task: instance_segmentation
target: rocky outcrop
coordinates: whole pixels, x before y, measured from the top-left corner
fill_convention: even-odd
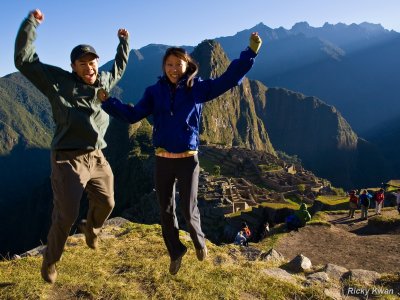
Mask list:
[[[353,269],[348,272],[344,274],[343,278],[346,279],[365,285],[370,285],[377,281],[380,277],[381,276],[378,272],[360,269]]]
[[[288,282],[294,285],[299,286],[299,285],[295,277],[294,277],[288,272],[280,268],[274,267],[266,269],[264,269],[262,270],[262,274],[263,274],[270,277],[276,278],[280,280]]]
[[[312,264],[309,258],[308,258],[301,254],[299,254],[294,258],[287,264],[287,268],[292,271],[296,273],[307,271],[311,269],[312,268]]]
[[[400,295],[400,289],[384,283],[382,279],[389,275],[367,270],[359,269],[354,269],[348,270],[343,267],[331,264],[328,264],[322,267],[317,266],[313,266],[311,260],[300,253],[286,264],[284,256],[274,249],[271,249],[267,252],[260,251],[258,257],[251,256],[251,261],[258,260],[263,260],[267,257],[271,257],[273,264],[271,267],[262,270],[262,275],[269,276],[287,282],[300,288],[303,286],[312,286],[323,293],[328,298],[337,300],[348,299],[353,296],[365,295],[376,296],[393,296]],[[242,248],[240,254],[246,258],[250,255],[245,252],[255,253],[251,246],[247,247],[239,246]],[[278,263],[280,263],[279,267],[274,266]]]
[[[260,254],[260,260],[267,261],[277,262],[281,262],[285,260],[284,256],[280,253],[274,249],[272,247],[268,252]]]
[[[323,270],[331,279],[338,281],[343,277],[343,275],[347,273],[348,271],[346,268],[333,264],[330,263],[326,265]]]

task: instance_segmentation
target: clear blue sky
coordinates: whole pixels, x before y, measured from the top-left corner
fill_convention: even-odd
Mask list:
[[[250,28],[261,22],[272,28],[284,27],[289,30],[296,22],[307,21],[311,26],[320,27],[326,22],[333,24],[340,22],[347,24],[364,22],[379,23],[387,29],[400,32],[400,0],[248,0],[168,0],[113,0],[109,1],[73,0],[62,1],[54,0],[5,0],[0,3],[2,15],[0,19],[0,77],[16,71],[13,63],[14,41],[19,26],[30,10],[37,8],[41,9],[45,16],[44,22],[39,26],[36,47],[41,61],[70,70],[69,55],[72,48],[81,43],[93,44],[100,56],[100,66],[113,58],[118,41],[116,33],[118,29],[124,27],[130,31],[131,48],[138,49],[151,43],[157,43],[171,45],[196,45],[205,39],[233,35],[239,31]]]

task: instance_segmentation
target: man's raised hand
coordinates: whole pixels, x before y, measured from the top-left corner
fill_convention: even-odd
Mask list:
[[[38,22],[39,24],[43,22],[44,20],[44,14],[38,9],[36,9],[30,12],[33,16]]]
[[[122,37],[126,39],[129,37],[129,33],[128,30],[124,29],[126,28],[122,28],[118,30],[118,37]]]

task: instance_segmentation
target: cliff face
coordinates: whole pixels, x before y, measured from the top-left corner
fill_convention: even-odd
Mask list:
[[[263,150],[271,154],[275,154],[274,150],[264,126],[261,120],[257,116],[254,104],[254,99],[250,88],[251,82],[245,77],[241,85],[233,88],[214,100],[205,104],[204,109],[202,126],[201,141],[204,143],[222,144],[228,146],[242,146],[250,149]],[[204,41],[196,47],[192,55],[194,59],[198,61],[200,68],[199,76],[204,79],[219,77],[227,68],[230,62],[219,43],[212,41]]]
[[[266,88],[257,83],[252,86],[261,93],[260,98],[261,101],[257,103],[257,110],[259,115],[264,121],[273,141],[274,145],[279,148],[285,147],[289,152],[312,156],[329,149],[339,149],[351,151],[357,148],[357,136],[352,130],[346,121],[335,108],[326,104],[314,97],[307,97],[301,94],[284,89],[276,88]]]
[[[279,88],[267,88],[258,82],[254,82],[252,86],[252,94],[257,95],[256,108],[257,113],[264,122],[274,147],[291,155],[298,155],[306,168],[314,172],[319,176],[331,180],[335,186],[350,187],[370,184],[375,185],[391,175],[389,166],[376,147],[366,141],[359,138],[353,131],[347,122],[335,108],[314,97],[307,97],[301,94]],[[372,172],[366,172],[366,166],[380,166]]]

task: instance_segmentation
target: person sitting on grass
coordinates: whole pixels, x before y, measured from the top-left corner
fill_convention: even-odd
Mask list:
[[[239,231],[236,236],[234,242],[235,245],[239,245],[242,246],[247,244],[247,241],[243,231]]]
[[[285,220],[286,226],[289,231],[294,230],[299,230],[297,229],[305,226],[307,222],[311,220],[311,216],[307,209],[307,205],[303,202],[300,206],[299,210],[297,211],[293,214],[288,216]]]
[[[242,222],[242,228],[241,230],[243,231],[244,235],[248,241],[249,238],[250,240],[251,235],[251,231],[249,227],[246,222]]]

